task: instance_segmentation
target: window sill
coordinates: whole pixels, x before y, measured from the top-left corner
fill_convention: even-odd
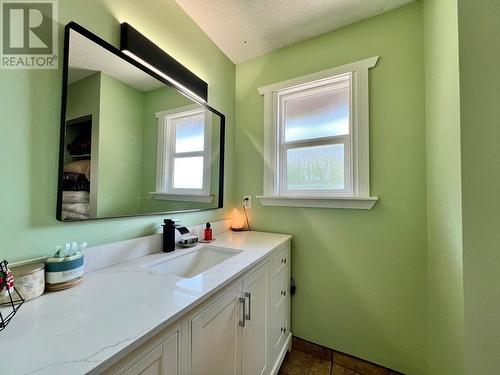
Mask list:
[[[152,199],[158,200],[181,201],[185,201],[203,203],[212,203],[214,196],[212,195],[194,195],[174,194],[159,192],[150,192],[149,194]]]
[[[378,197],[337,197],[333,198],[329,197],[313,197],[269,196],[257,196],[262,206],[278,206],[301,207],[333,208],[352,209],[371,209],[378,200]]]

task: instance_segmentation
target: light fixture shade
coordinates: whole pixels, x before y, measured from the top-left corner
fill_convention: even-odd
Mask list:
[[[232,230],[239,231],[243,230],[245,222],[245,220],[243,216],[239,210],[235,208],[234,208],[232,212],[231,227]]]
[[[127,23],[125,22],[121,24],[121,34],[120,47],[121,51],[150,67],[162,73],[161,75],[189,94],[195,94],[194,96],[199,98],[206,102],[208,99],[208,84],[197,76],[168,54],[146,37]]]

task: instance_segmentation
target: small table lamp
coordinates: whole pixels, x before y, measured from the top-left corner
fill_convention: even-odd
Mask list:
[[[241,231],[243,230],[245,221],[243,216],[238,209],[234,208],[232,213],[231,228],[234,231]]]

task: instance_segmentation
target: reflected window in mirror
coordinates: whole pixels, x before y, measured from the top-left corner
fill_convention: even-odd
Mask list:
[[[159,130],[158,135],[157,186],[157,193],[176,195],[205,197],[211,200],[210,194],[211,174],[211,148],[212,138],[211,113],[202,107],[195,105],[157,113]]]

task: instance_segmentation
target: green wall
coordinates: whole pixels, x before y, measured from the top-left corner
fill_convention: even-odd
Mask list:
[[[496,171],[500,162],[500,124],[500,72],[498,68],[500,60],[500,28],[499,24],[500,6],[499,1],[485,0],[476,1],[456,0],[441,1],[425,0],[427,148],[428,160],[429,314],[429,374],[498,374],[500,370],[500,329],[498,323],[500,308],[498,293],[500,282],[500,238],[498,212],[500,200],[496,193],[500,188],[500,178]]]
[[[58,223],[55,218],[59,146],[60,112],[62,69],[56,70],[0,70],[0,159],[3,163],[1,179],[2,191],[0,202],[0,258],[15,261],[45,255],[61,242],[73,240],[81,241],[85,240],[94,245],[151,234],[159,230],[163,217],[155,216],[76,223]],[[192,214],[176,214],[175,217],[188,224],[217,220],[227,216],[232,200],[231,191],[233,146],[235,69],[234,65],[176,4],[173,0],[147,0],[143,1],[127,0],[59,0],[60,68],[62,64],[63,25],[75,21],[115,45],[119,45],[119,23],[126,21],[130,23],[203,79],[209,83],[209,103],[227,116],[225,209]]]
[[[143,92],[136,89],[106,74],[101,73],[100,113],[98,167],[97,217],[104,217],[125,215],[141,212],[142,170],[144,103]]]
[[[493,0],[458,1],[458,7],[460,74],[461,144],[464,274],[466,374],[500,374],[500,300],[499,296],[500,284],[500,221],[499,217],[500,201],[500,175],[498,171],[500,163],[500,24],[500,2]]]
[[[100,94],[100,85],[101,81],[99,72],[68,85],[67,94],[67,98],[66,119],[71,120],[91,114],[93,123],[99,120]]]
[[[426,109],[428,237],[429,349],[429,374],[456,375],[464,374],[464,330],[462,238],[461,179],[460,152],[460,112],[457,0],[426,0],[424,4]]]
[[[236,131],[235,200],[245,195],[261,195],[263,170],[263,98],[256,92],[259,87],[376,55],[380,56],[379,64],[370,71],[370,140],[371,194],[381,198],[372,210],[315,209],[311,208],[263,207],[257,202],[252,205],[251,216],[252,229],[294,234],[292,271],[298,289],[292,303],[292,328],[295,335],[363,358],[409,374],[423,374],[427,372],[427,271],[425,137],[424,110],[424,66],[422,3],[417,2],[382,15],[274,52],[237,66],[236,104],[237,112]]]

